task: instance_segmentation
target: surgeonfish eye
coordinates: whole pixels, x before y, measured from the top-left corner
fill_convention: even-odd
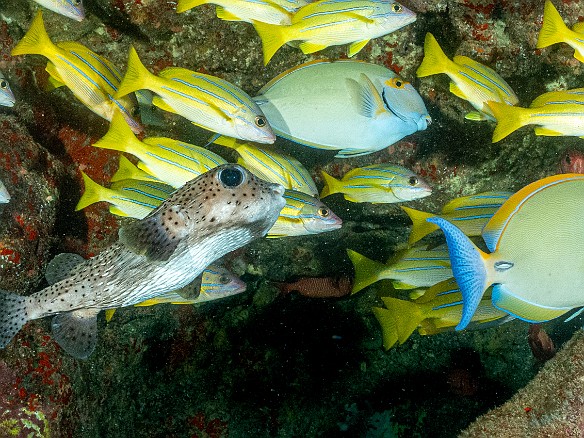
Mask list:
[[[265,117],[261,116],[257,116],[255,119],[255,123],[257,127],[265,127],[267,123]]]
[[[402,12],[402,6],[400,4],[396,3],[394,3],[391,8],[393,13],[398,13]]]
[[[411,176],[408,181],[409,185],[414,186],[416,186],[417,185],[419,181],[417,177],[415,176]]]
[[[405,86],[409,84],[409,82],[403,80],[403,79],[396,77],[393,78],[388,80],[387,79],[386,84],[387,86],[398,89],[403,89]]]
[[[8,85],[7,81],[3,80],[1,80],[0,83],[0,88],[5,89],[9,86]]]
[[[320,208],[319,208],[317,212],[319,216],[325,218],[329,216],[330,212],[327,208],[322,207]]]
[[[242,183],[244,179],[244,175],[242,171],[237,167],[229,167],[220,171],[218,177],[221,182],[227,187],[234,188],[238,186]]]
[[[219,279],[219,282],[222,284],[228,284],[230,280],[228,275],[221,275]]]

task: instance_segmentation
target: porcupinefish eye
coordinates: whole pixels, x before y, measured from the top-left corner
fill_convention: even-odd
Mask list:
[[[417,177],[413,176],[409,178],[409,181],[408,181],[411,186],[414,186],[418,184],[418,182],[419,182]]]
[[[219,180],[226,186],[229,187],[234,188],[238,186],[243,182],[244,178],[244,174],[240,169],[236,167],[226,168],[221,171],[218,176]]]
[[[392,12],[397,13],[403,12],[402,11],[402,6],[399,4],[398,3],[394,3],[392,6]]]
[[[324,218],[329,216],[330,212],[327,208],[322,207],[318,209],[318,215]]]
[[[220,283],[223,284],[228,284],[230,280],[228,275],[221,275],[219,279]]]
[[[7,81],[3,80],[1,81],[0,82],[0,88],[5,89],[7,88]]]
[[[267,123],[265,117],[259,116],[258,115],[255,119],[255,125],[261,128],[261,127],[265,127]]]
[[[564,162],[568,165],[572,164],[571,163],[571,157],[568,155],[566,155],[564,159]]]

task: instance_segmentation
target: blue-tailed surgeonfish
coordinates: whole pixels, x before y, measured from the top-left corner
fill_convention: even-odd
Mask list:
[[[347,56],[351,57],[358,53],[371,39],[386,35],[416,20],[416,14],[393,0],[381,1],[369,0],[318,0],[302,7],[293,14],[291,24],[282,26],[258,22],[253,23],[262,41],[264,56],[264,61],[266,65],[281,46],[292,41],[299,42],[298,47],[306,54],[315,52],[330,46],[350,44]]]
[[[353,202],[392,203],[409,201],[429,196],[432,191],[431,187],[420,177],[411,171],[399,165],[382,163],[350,170],[340,181],[321,170],[325,185],[321,193],[321,198],[337,193],[342,193],[346,200]]]
[[[455,95],[469,102],[477,111],[466,114],[465,118],[472,120],[493,120],[492,110],[484,104],[489,101],[493,101],[508,105],[514,105],[518,103],[518,98],[503,78],[495,71],[465,56],[456,56],[451,60],[447,57],[432,34],[427,32],[424,47],[424,58],[416,73],[418,77],[423,77],[443,73],[447,74],[451,80],[450,91]]]
[[[536,47],[539,48],[544,48],[557,43],[566,43],[574,49],[574,57],[584,63],[584,22],[578,22],[570,29],[566,26],[557,10],[550,0],[545,1],[542,29],[540,31]]]
[[[423,101],[414,87],[383,66],[358,61],[345,60],[341,61],[314,61],[297,66],[279,75],[263,87],[254,99],[259,104],[277,136],[314,148],[339,151],[336,157],[344,157],[366,154],[380,150],[417,131],[426,129],[431,120]]]
[[[162,181],[176,188],[180,187],[190,180],[213,168],[226,163],[222,157],[204,148],[169,138],[163,137],[149,137],[139,140],[126,125],[119,114],[115,114],[106,135],[92,145],[100,148],[111,149],[132,154],[140,160],[138,167]]]
[[[561,174],[545,178],[528,185],[512,196],[501,207],[484,228],[482,236],[490,253],[485,253],[478,248],[455,226],[446,220],[436,217],[427,220],[441,227],[446,236],[453,272],[462,294],[464,307],[461,321],[456,328],[464,329],[470,321],[487,288],[493,284],[492,301],[494,306],[514,316],[529,322],[538,322],[552,319],[576,308],[584,306],[584,175],[580,174]]]
[[[434,231],[439,229],[438,226],[427,221],[428,218],[437,216],[445,219],[457,225],[466,236],[480,236],[484,226],[493,215],[506,200],[511,196],[512,192],[494,192],[484,192],[473,195],[461,197],[455,199],[447,203],[442,209],[440,214],[429,213],[402,206],[401,207],[409,216],[413,224],[408,243],[412,245]]]
[[[156,94],[152,101],[153,105],[167,111],[181,115],[196,125],[223,135],[261,143],[274,143],[275,137],[266,118],[258,106],[247,93],[238,87],[221,78],[178,67],[167,67],[157,75],[152,74],[141,62],[135,49],[131,47],[129,54],[127,70],[115,97],[117,98],[142,89],[150,90]]]
[[[573,136],[584,137],[584,88],[548,92],[537,97],[531,104],[529,108],[513,107],[494,102],[488,102],[487,104],[496,118],[497,125],[493,133],[492,142],[498,142],[516,130],[527,125],[537,125],[534,129],[535,135],[550,136]]]
[[[116,92],[120,81],[120,76],[115,66],[108,60],[79,43],[75,42],[61,42],[54,44],[49,37],[45,29],[40,9],[27,32],[11,52],[12,56],[27,54],[36,54],[44,56],[49,59],[46,69],[50,76],[49,80],[52,87],[65,86],[71,90],[74,96],[93,112],[107,120],[111,120],[116,111],[121,111],[126,121],[134,132],[141,132],[142,128],[132,117],[134,104],[128,97],[112,98]]]
[[[385,279],[390,279],[395,289],[411,289],[431,286],[452,276],[447,248],[441,247],[429,249],[424,246],[417,246],[399,252],[388,260],[385,264],[368,258],[352,250],[347,249],[348,255],[355,268],[355,278],[352,293],[355,293],[376,282]]]
[[[3,74],[0,71],[0,106],[10,107],[14,106],[16,100],[8,82]]]
[[[77,21],[82,21],[85,17],[85,13],[82,0],[33,0],[37,3],[54,12]]]

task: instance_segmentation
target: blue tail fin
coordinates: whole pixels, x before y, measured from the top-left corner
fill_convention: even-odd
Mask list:
[[[478,306],[485,291],[488,286],[486,269],[483,258],[487,255],[476,247],[472,241],[459,229],[446,220],[438,217],[433,217],[426,220],[437,225],[442,229],[446,237],[453,273],[461,291],[463,299],[463,311],[461,320],[455,330],[462,330],[468,325]]]

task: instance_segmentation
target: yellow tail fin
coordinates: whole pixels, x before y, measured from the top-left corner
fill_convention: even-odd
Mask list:
[[[339,187],[340,181],[329,175],[325,171],[321,170],[321,174],[322,174],[325,185],[320,195],[320,198],[323,198],[335,193],[339,193]]]
[[[398,341],[401,345],[407,340],[425,318],[421,305],[409,301],[388,297],[381,297],[391,317],[395,321],[398,337]]]
[[[83,178],[84,184],[84,191],[75,209],[77,211],[83,209],[92,204],[97,202],[104,201],[107,195],[107,191],[109,190],[95,182],[87,175],[83,172],[81,172]]]
[[[385,350],[388,350],[394,346],[398,342],[399,336],[397,327],[397,323],[392,312],[385,308],[373,307],[372,310],[374,315],[377,319],[381,327],[382,331],[383,346]]]
[[[557,10],[550,0],[547,0],[545,4],[544,11],[542,28],[541,28],[536,46],[538,48],[543,48],[558,43],[566,41],[566,34],[570,31],[565,24]]]
[[[273,25],[252,20],[252,23],[261,39],[263,48],[264,58],[264,64],[267,65],[273,56],[280,47],[290,40],[287,37],[286,32],[289,26],[285,26]]]
[[[134,47],[131,47],[129,53],[127,69],[124,77],[122,80],[114,97],[118,99],[128,94],[141,89],[151,89],[147,87],[152,84],[152,80],[158,78],[148,71],[139,58],[137,53]]]
[[[501,140],[516,130],[528,124],[531,110],[524,108],[512,106],[502,103],[492,101],[488,101],[486,104],[491,110],[497,121],[497,125],[493,133],[492,142],[494,143]]]
[[[383,263],[372,260],[352,250],[347,249],[347,253],[354,266],[355,272],[355,277],[353,285],[352,294],[356,293],[368,286],[376,282],[383,271],[387,270],[387,268]]]
[[[424,49],[424,57],[421,64],[416,71],[416,75],[419,77],[423,77],[442,73],[446,73],[452,70],[453,68],[452,64],[454,64],[445,54],[434,37],[431,33],[427,33],[425,38]]]
[[[14,48],[11,53],[12,56],[27,54],[37,54],[46,56],[57,49],[46,32],[41,11],[39,10],[33,20],[29,29],[24,36]]]
[[[411,232],[409,237],[408,244],[412,245],[420,240],[427,235],[439,228],[438,226],[432,223],[425,221],[429,218],[435,216],[434,214],[421,211],[410,208],[401,205],[401,208],[410,218],[413,224]]]
[[[112,119],[108,132],[99,140],[92,145],[96,147],[130,153],[137,148],[142,148],[142,143],[137,138],[126,122],[122,114],[116,111]]]
[[[207,0],[179,0],[176,7],[176,11],[177,13],[181,13],[201,5],[208,3]]]

